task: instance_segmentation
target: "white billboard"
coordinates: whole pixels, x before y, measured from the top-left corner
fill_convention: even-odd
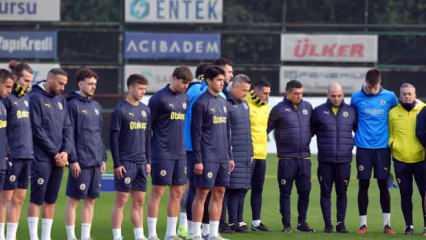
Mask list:
[[[223,0],[147,0],[125,0],[125,18],[126,22],[149,23],[222,23],[223,19]]]
[[[60,21],[60,0],[0,0],[0,21]]]
[[[377,62],[378,58],[378,35],[336,35],[326,34],[322,35],[318,34],[282,34],[281,39],[281,60],[285,61],[308,62]]]
[[[346,94],[350,94],[355,91],[360,90],[365,78],[365,74],[371,68],[359,67],[321,67],[299,66],[282,66],[280,70],[280,91],[281,93],[285,92],[286,83],[291,80],[299,80],[304,86],[304,92],[318,94],[327,94],[328,85],[333,82],[337,82],[342,85]]]
[[[33,84],[34,84],[42,80],[45,80],[47,77],[47,73],[53,68],[58,68],[61,66],[57,63],[34,63],[28,62],[28,63],[31,67],[33,71]],[[9,71],[9,63],[0,63],[0,68],[8,69]]]
[[[155,92],[164,87],[168,83],[170,82],[172,73],[177,66],[169,66],[147,65],[125,65],[125,77],[123,85],[126,86],[126,82],[128,77],[132,74],[140,74],[146,77],[149,83],[148,88],[148,92],[151,93]],[[189,66],[193,74],[195,73],[195,66]]]

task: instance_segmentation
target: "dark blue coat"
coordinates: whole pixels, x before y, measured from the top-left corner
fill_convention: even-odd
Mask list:
[[[74,133],[74,142],[75,148],[70,159],[70,162],[79,162],[81,167],[93,167],[101,165],[102,161],[106,161],[106,154],[102,136],[102,123],[101,106],[95,101],[86,97],[81,96],[81,95],[75,92],[68,97],[68,109]]]
[[[231,174],[230,179],[230,184],[228,188],[235,189],[248,189],[251,184],[251,161],[253,153],[250,127],[249,110],[246,102],[236,100],[231,97],[228,97],[228,106],[230,126],[232,151],[233,159],[235,162],[235,168]]]
[[[426,107],[424,107],[419,113],[417,116],[416,127],[416,136],[419,141],[423,146],[425,149],[426,147]]]
[[[268,133],[274,129],[274,137],[276,142],[278,157],[280,159],[301,159],[310,157],[310,151],[309,146],[312,136],[311,121],[312,107],[310,103],[303,100],[296,109],[289,100],[285,99],[272,108],[268,121]]]
[[[167,160],[167,161],[174,160],[186,160],[186,152],[184,146],[184,136],[183,138],[185,114],[187,106],[187,96],[183,93],[173,92],[170,88],[170,84],[155,93],[150,99],[148,104],[151,114],[152,137],[151,140],[152,163]]]
[[[192,110],[191,131],[193,150],[195,157],[195,163],[226,163],[233,158],[230,143],[229,126],[228,119],[229,115],[227,109],[227,102],[221,95],[214,96],[208,90],[205,93],[201,95],[194,105]]]
[[[31,122],[30,118],[29,107],[29,95],[27,94],[23,96],[17,96],[16,93],[12,93],[11,95],[4,100],[4,104],[7,110],[8,114],[8,122],[7,131],[10,154],[11,159],[19,159],[32,160],[34,157],[34,155]]]
[[[30,116],[32,128],[34,146],[35,160],[37,161],[54,163],[54,157],[57,153],[62,152],[72,153],[73,149],[73,145],[72,128],[67,109],[66,101],[64,97],[60,95],[58,96],[50,94],[39,85],[36,85],[30,94]]]
[[[142,103],[136,106],[132,105],[126,100],[119,101],[111,115],[110,142],[111,152],[114,164],[114,168],[124,165],[125,162],[130,162],[140,164],[151,163],[151,127],[150,123],[151,115],[149,107]]]
[[[7,168],[7,161],[6,156],[7,158],[7,147],[8,149],[7,142],[7,111],[3,103],[3,99],[0,98],[0,172],[5,171]]]
[[[332,163],[341,163],[350,162],[352,159],[352,151],[354,144],[353,136],[352,132],[355,131],[356,125],[356,112],[352,107],[343,102],[340,107],[336,115],[332,112],[332,105],[329,101],[315,108],[312,118],[312,123],[314,132],[317,136],[318,152],[318,161]]]

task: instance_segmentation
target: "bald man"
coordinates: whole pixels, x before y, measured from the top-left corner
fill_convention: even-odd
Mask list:
[[[327,101],[313,110],[312,122],[314,133],[317,137],[318,151],[318,177],[320,185],[321,196],[320,201],[325,227],[324,232],[329,233],[333,233],[333,226],[331,220],[331,194],[334,183],[337,197],[337,215],[336,232],[343,233],[347,233],[344,221],[346,212],[347,200],[347,189],[350,177],[350,167],[352,159],[352,151],[354,144],[352,132],[356,129],[356,117],[355,110],[350,106],[344,102],[344,93],[341,85],[337,83],[329,84]]]

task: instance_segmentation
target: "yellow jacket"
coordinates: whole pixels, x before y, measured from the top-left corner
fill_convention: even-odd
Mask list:
[[[389,130],[390,134],[389,141],[389,145],[391,149],[392,156],[399,161],[406,163],[415,163],[423,161],[425,156],[425,152],[423,147],[416,137],[416,120],[418,113],[422,110],[425,105],[424,103],[419,101],[413,109],[409,112],[403,108],[400,103],[389,111]]]
[[[254,92],[249,92],[251,93],[247,95],[246,100],[249,107],[250,120],[252,141],[253,149],[253,159],[266,159],[267,155],[267,126],[270,109],[268,104],[261,103],[255,95]]]

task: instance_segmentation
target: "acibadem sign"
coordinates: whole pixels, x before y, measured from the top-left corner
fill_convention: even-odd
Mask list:
[[[223,19],[223,0],[125,0],[125,16],[126,22],[145,23],[222,23]]]

